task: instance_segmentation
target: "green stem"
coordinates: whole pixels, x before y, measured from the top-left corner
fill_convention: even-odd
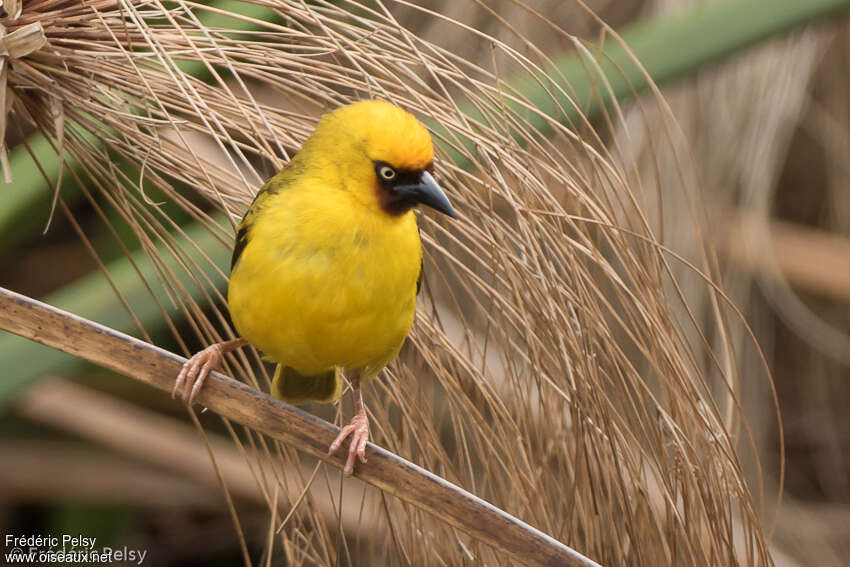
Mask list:
[[[825,19],[842,11],[850,11],[850,0],[729,0],[704,3],[680,14],[666,15],[633,24],[620,34],[631,53],[619,42],[609,37],[601,50],[588,48],[600,63],[598,69],[585,57],[573,53],[558,58],[553,62],[569,85],[560,85],[574,93],[574,99],[587,115],[594,115],[603,103],[630,98],[648,88],[650,76],[658,86],[691,75],[706,67],[764,41],[781,35],[795,28]],[[538,83],[532,82],[525,93],[543,111],[555,116],[555,109],[550,98]],[[610,86],[610,92],[602,85],[600,71]],[[565,98],[558,100],[566,108],[574,108]],[[645,72],[634,62],[636,58],[641,64]]]
[[[109,280],[99,271],[95,271],[46,297],[45,301],[52,305],[61,305],[64,309],[97,321],[106,326],[124,331],[138,331],[138,325],[148,329],[160,327],[166,315],[171,316],[180,315],[179,307],[174,306],[164,287],[158,284],[157,274],[149,256],[157,257],[166,270],[174,274],[177,281],[196,301],[207,303],[206,295],[216,288],[224,288],[229,266],[229,248],[223,245],[204,227],[194,224],[186,228],[183,235],[175,237],[174,249],[198,257],[193,253],[196,248],[217,261],[217,265],[211,265],[202,259],[196,263],[203,271],[189,273],[164,245],[158,246],[156,252],[150,255],[141,249],[110,263],[106,267],[112,283],[132,310],[138,322],[134,321],[119,302]],[[8,333],[1,333],[0,338],[0,356],[3,378],[0,382],[0,409],[20,391],[37,379],[60,373],[86,362],[61,352]],[[217,218],[219,222],[224,223],[224,218]]]
[[[619,33],[622,42],[609,33],[598,43],[582,42],[586,51],[576,50],[554,58],[543,75],[524,75],[507,79],[504,83],[528,100],[536,111],[531,113],[512,101],[502,101],[528,119],[539,132],[548,133],[552,131],[546,117],[568,125],[580,124],[583,118],[591,119],[614,101],[630,100],[650,87],[650,80],[660,86],[696,73],[750,47],[798,28],[850,10],[850,0],[728,0],[702,4],[682,13],[665,15],[631,24]],[[468,159],[454,149],[448,149],[449,157],[461,167],[468,167]],[[482,113],[470,103],[460,107],[473,120],[482,121]],[[446,129],[424,116],[423,119],[437,135],[449,139]],[[470,139],[464,139],[467,150],[474,155],[474,145]]]

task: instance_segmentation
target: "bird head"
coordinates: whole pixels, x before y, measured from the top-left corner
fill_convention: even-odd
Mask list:
[[[433,145],[427,129],[411,114],[388,102],[373,100],[366,100],[344,106],[322,117],[314,133],[305,144],[302,153],[323,162],[322,170],[333,173],[337,181],[359,201],[368,207],[392,216],[401,216],[420,203],[456,219],[457,215],[450,202],[433,177]]]

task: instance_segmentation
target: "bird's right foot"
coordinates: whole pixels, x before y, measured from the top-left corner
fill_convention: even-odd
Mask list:
[[[179,394],[181,398],[190,405],[200,390],[209,373],[219,368],[225,354],[247,344],[244,339],[237,339],[214,344],[195,354],[185,363],[177,377],[172,393],[173,398]]]

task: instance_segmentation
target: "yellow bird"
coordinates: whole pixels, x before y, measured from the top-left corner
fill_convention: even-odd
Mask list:
[[[219,367],[223,354],[251,343],[276,365],[271,394],[292,403],[314,400],[333,402],[341,396],[343,370],[352,386],[356,413],[328,450],[334,454],[348,436],[352,437],[344,473],[351,476],[357,455],[363,463],[370,429],[361,395],[361,384],[375,377],[398,353],[413,322],[416,296],[421,283],[422,253],[414,207],[419,203],[456,218],[454,209],[433,178],[433,148],[429,133],[413,115],[385,101],[361,101],[338,109],[322,117],[315,130],[289,164],[262,187],[239,226],[233,254],[228,299],[232,320],[241,338],[213,345],[191,357],[179,374],[174,389],[190,404],[209,372]]]

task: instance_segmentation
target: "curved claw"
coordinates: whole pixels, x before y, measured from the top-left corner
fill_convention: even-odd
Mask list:
[[[219,345],[215,344],[208,347],[192,356],[183,366],[176,380],[172,393],[172,399],[178,395],[187,403],[191,405],[210,372],[218,369],[221,363],[223,353]]]
[[[354,468],[357,457],[363,463],[367,462],[365,451],[369,438],[369,423],[365,413],[360,413],[355,416],[349,424],[342,428],[340,432],[329,448],[328,454],[335,454],[339,449],[346,438],[351,437],[347,459],[343,471],[346,476],[350,476],[354,473]]]

